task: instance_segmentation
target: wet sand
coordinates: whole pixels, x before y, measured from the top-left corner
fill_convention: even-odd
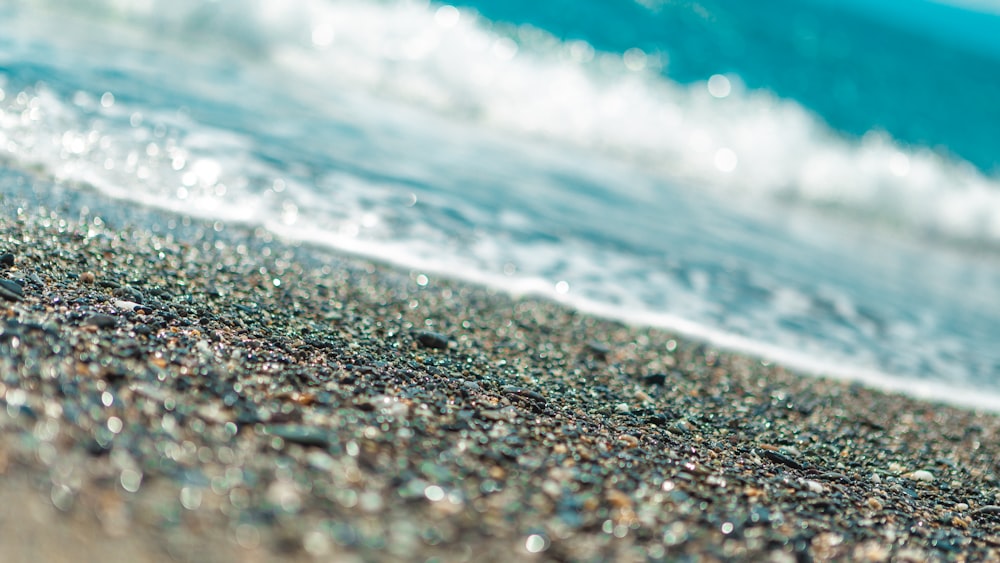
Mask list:
[[[1000,458],[999,417],[879,392],[864,386],[800,374],[654,330],[594,318],[545,300],[511,295],[282,241],[237,225],[207,224],[137,209],[7,196],[0,205],[0,308],[0,550],[5,561],[527,560],[860,561],[984,560],[1000,558],[1000,504],[996,461]]]

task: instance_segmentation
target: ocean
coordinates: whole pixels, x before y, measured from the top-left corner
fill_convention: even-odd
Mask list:
[[[815,374],[832,376],[951,403],[1000,411],[1000,2],[707,0],[470,1],[451,4],[405,1],[0,0],[0,193],[13,191],[16,178],[30,177],[107,200],[147,206],[225,224],[253,225],[283,237],[399,264],[420,280],[452,276],[518,294],[541,294],[601,316],[658,327]]]

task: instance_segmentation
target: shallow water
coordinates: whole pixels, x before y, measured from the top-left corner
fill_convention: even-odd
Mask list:
[[[851,4],[765,2],[751,9],[738,2],[593,4],[592,10],[537,9],[530,3],[444,5],[413,2],[261,1],[250,3],[52,1],[2,4],[0,50],[0,154],[9,170],[31,170],[73,188],[215,220],[256,223],[282,235],[388,260],[428,274],[453,275],[517,292],[539,292],[604,315],[666,327],[803,368],[956,402],[1000,408],[1000,350],[1000,183],[995,125],[1000,124],[1000,47],[989,33],[945,33],[951,21],[1000,31],[997,16],[929,3],[893,18],[892,5],[875,13]],[[921,13],[940,23],[931,34]]]

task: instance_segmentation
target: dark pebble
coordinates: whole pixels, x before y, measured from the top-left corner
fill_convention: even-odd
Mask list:
[[[761,454],[766,458],[774,462],[780,463],[795,469],[803,470],[804,465],[793,459],[783,454],[770,450],[761,450]]]
[[[643,383],[650,385],[664,385],[666,381],[667,376],[663,373],[655,373],[653,374],[649,374],[643,377]]]
[[[540,403],[544,405],[546,401],[545,397],[539,393],[526,389],[509,386],[504,388],[504,392],[510,395],[514,395],[532,400]]]
[[[144,299],[143,294],[138,290],[130,286],[123,286],[115,290],[114,294],[118,296],[142,305]]]
[[[20,301],[23,297],[23,288],[14,281],[6,279],[0,279],[0,296],[13,301]]]
[[[587,343],[587,347],[591,353],[600,358],[605,358],[611,351],[610,347],[602,343],[593,341]]]
[[[663,427],[667,425],[669,421],[668,417],[663,414],[654,414],[646,418],[647,423]]]
[[[13,267],[15,263],[15,258],[14,254],[10,253],[5,253],[0,256],[0,266],[7,268]]]
[[[431,331],[422,331],[416,334],[417,341],[423,346],[428,348],[443,349],[448,349],[449,339],[446,335]]]
[[[91,456],[100,456],[108,454],[111,450],[112,446],[110,442],[102,442],[92,438],[83,442],[83,447]]]
[[[85,318],[82,325],[89,326],[95,326],[99,328],[110,328],[115,326],[117,322],[117,317],[103,314],[92,314]]]

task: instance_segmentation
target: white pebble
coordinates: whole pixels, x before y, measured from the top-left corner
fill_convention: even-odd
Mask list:
[[[120,310],[126,310],[131,311],[135,309],[141,305],[132,301],[122,300],[113,300],[113,306]]]
[[[909,473],[904,474],[903,477],[912,480],[917,481],[921,481],[930,482],[934,480],[934,476],[931,472],[924,470],[917,470]]]
[[[821,493],[825,492],[825,487],[820,483],[816,481],[812,480],[805,480],[805,484],[810,491],[814,493]]]

